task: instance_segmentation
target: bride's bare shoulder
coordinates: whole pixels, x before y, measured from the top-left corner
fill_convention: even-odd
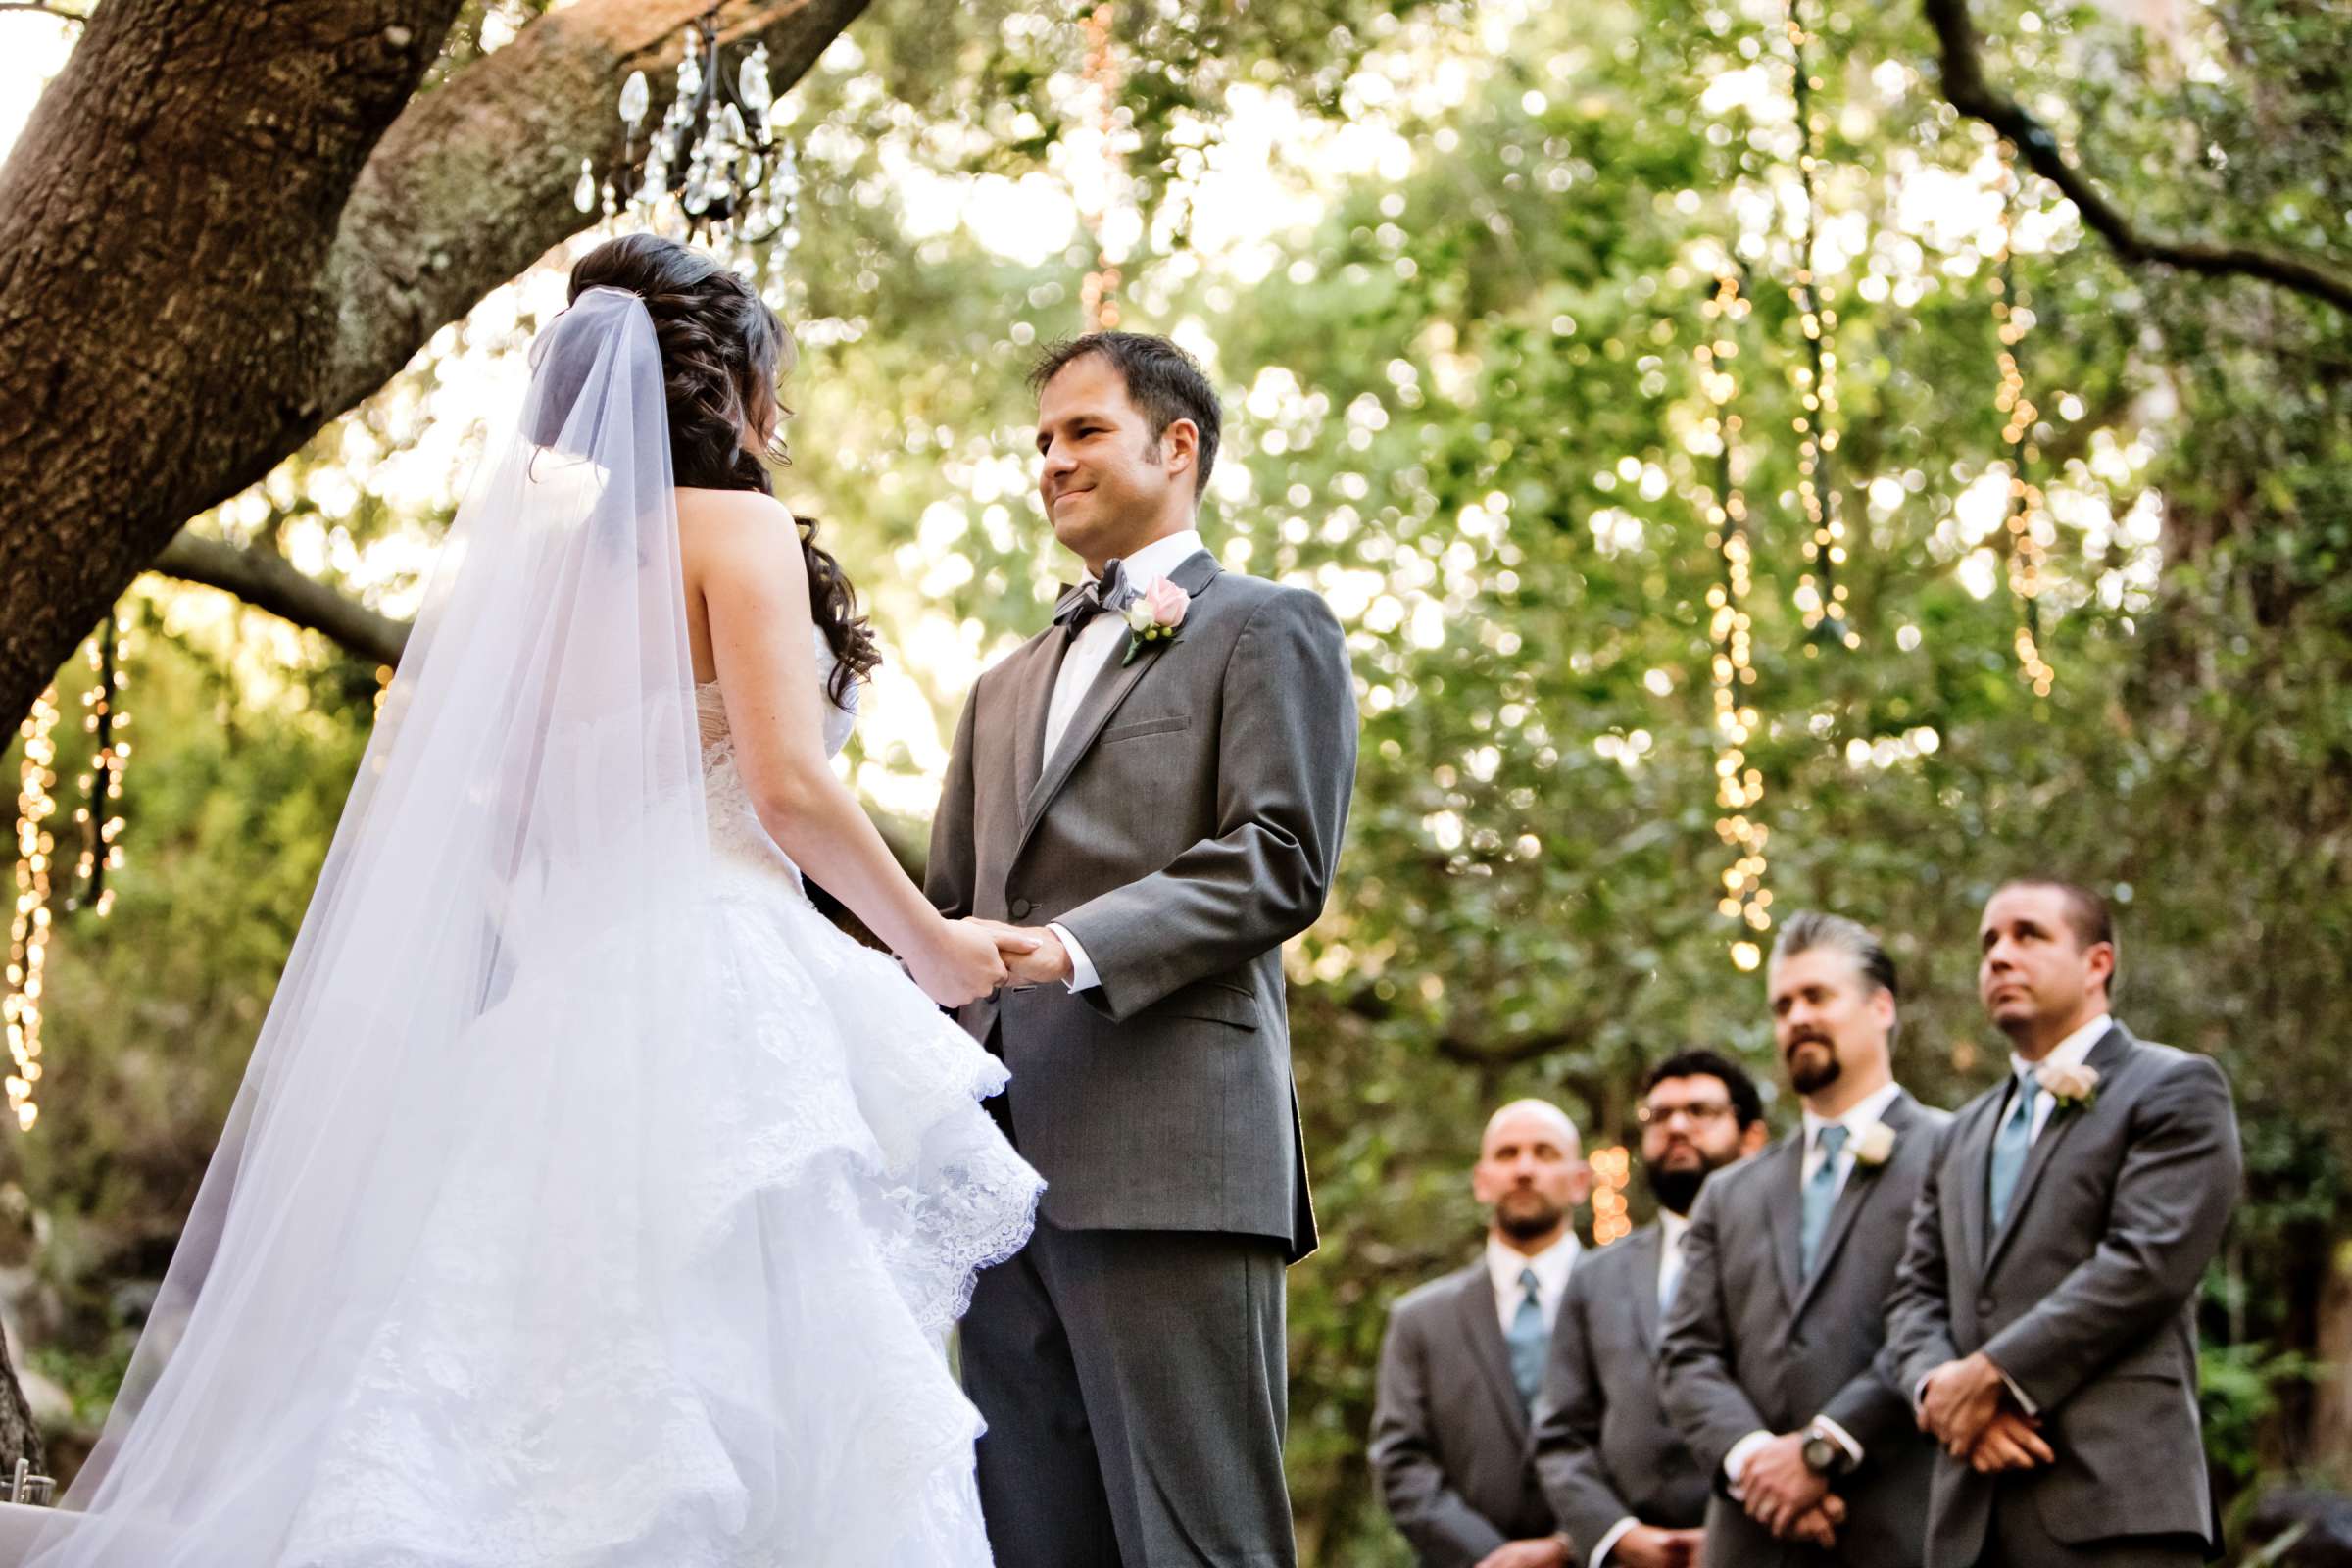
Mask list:
[[[791,512],[779,501],[760,491],[698,489],[680,487],[675,491],[680,542],[691,567],[696,561],[743,564],[760,560],[799,561],[798,536]]]
[[[677,514],[682,531],[690,527],[704,532],[724,532],[750,528],[792,528],[793,520],[790,511],[776,498],[756,490],[713,489],[679,487],[674,490]]]

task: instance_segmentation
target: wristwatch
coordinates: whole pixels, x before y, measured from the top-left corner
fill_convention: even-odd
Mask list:
[[[1821,1425],[1815,1424],[1806,1428],[1800,1455],[1805,1465],[1816,1474],[1827,1475],[1838,1473],[1845,1467],[1848,1455]]]

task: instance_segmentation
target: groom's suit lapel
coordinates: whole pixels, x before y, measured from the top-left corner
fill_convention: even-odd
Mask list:
[[[1096,739],[1130,692],[1168,655],[1168,648],[1148,652],[1125,663],[1124,653],[1134,634],[1128,632],[1077,707],[1052,759],[1041,759],[1042,772],[1025,792],[1021,826],[1013,857],[1018,858],[1045,813]],[[1024,748],[1024,760],[1042,753],[1044,716],[1060,663],[1060,655],[1054,655],[1042,677],[1024,687],[1020,713],[1025,742],[1029,734],[1029,704],[1036,693],[1037,746]],[[1221,571],[1213,557],[1204,550],[1189,557],[1167,578],[1196,599]]]
[[[1024,808],[1034,794],[1044,767],[1044,739],[1053,691],[1070,641],[1056,625],[1032,645],[1020,675],[1015,708],[1015,798]]]

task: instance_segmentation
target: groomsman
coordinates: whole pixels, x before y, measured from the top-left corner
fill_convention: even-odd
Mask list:
[[[1758,1152],[1767,1139],[1759,1091],[1742,1067],[1709,1050],[1688,1050],[1657,1063],[1646,1075],[1642,1112],[1642,1169],[1660,1209],[1658,1220],[1584,1259],[1572,1274],[1551,1344],[1551,1358],[1534,1428],[1535,1464],[1552,1511],[1584,1568],[1686,1568],[1698,1562],[1709,1481],[1664,1415],[1657,1385],[1658,1327],[1683,1276],[1682,1246],[1691,1207],[1709,1174]]]
[[[1939,1442],[1929,1519],[1928,1568],[2053,1568],[2075,1564],[2190,1565],[2218,1547],[2200,1432],[2193,1302],[2202,1273],[2216,1253],[2240,1184],[2240,1152],[2230,1085],[2211,1059],[2136,1039],[2109,1010],[2118,954],[2110,911],[2100,896],[2070,883],[2033,877],[1998,888],[1981,918],[1980,995],[2014,1052],[2001,1083],[1965,1106],[1920,1196],[1891,1319],[1887,1365],[1919,1396],[1919,1424]]]
[[[1874,1366],[1885,1338],[1885,1307],[1902,1258],[1913,1200],[1937,1152],[1949,1116],[1916,1102],[1890,1076],[1897,986],[1894,966],[1880,941],[1858,923],[1832,914],[1800,913],[1784,924],[1766,974],[1777,1046],[1803,1111],[1800,1127],[1757,1157],[1707,1182],[1684,1243],[1685,1272],[1666,1325],[1662,1372],[1665,1408],[1719,1491],[1707,1510],[1704,1562],[1712,1568],[1850,1564],[1854,1568],[1914,1568],[1921,1562],[1928,1486],[1936,1451],[1917,1431],[1907,1397]]]
[[[1385,1503],[1426,1568],[1565,1568],[1569,1558],[1530,1463],[1530,1410],[1540,1391],[1552,1330],[1581,1250],[1570,1218],[1592,1185],[1575,1126],[1563,1112],[1545,1101],[1524,1100],[1500,1107],[1489,1120],[1472,1176],[1474,1196],[1492,1214],[1481,1259],[1406,1295],[1393,1308],[1381,1354],[1370,1456]]]

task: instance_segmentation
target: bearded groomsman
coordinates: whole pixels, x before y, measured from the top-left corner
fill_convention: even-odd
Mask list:
[[[1370,1455],[1385,1504],[1426,1568],[1564,1568],[1568,1557],[1530,1462],[1530,1409],[1539,1394],[1552,1331],[1581,1250],[1570,1218],[1591,1188],[1576,1127],[1559,1108],[1544,1101],[1524,1100],[1504,1105],[1490,1118],[1472,1175],[1473,1195],[1492,1214],[1486,1245],[1477,1262],[1409,1293],[1394,1306],[1381,1353]]]
[[[1741,1066],[1709,1050],[1687,1050],[1658,1062],[1646,1075],[1641,1118],[1642,1170],[1659,1206],[1659,1219],[1583,1259],[1570,1277],[1535,1426],[1535,1464],[1552,1511],[1583,1568],[1687,1568],[1697,1563],[1710,1482],[1664,1415],[1656,1373],[1661,1320],[1683,1277],[1682,1245],[1693,1202],[1710,1174],[1762,1149],[1767,1135],[1758,1089]]]
[[[1936,1451],[1917,1431],[1907,1397],[1875,1365],[1885,1338],[1885,1307],[1902,1258],[1913,1201],[1939,1150],[1948,1115],[1918,1104],[1891,1077],[1891,1044],[1896,1025],[1896,970],[1881,942],[1858,923],[1834,915],[1802,912],[1785,923],[1766,973],[1777,1045],[1803,1110],[1801,1126],[1757,1157],[1707,1182],[1684,1243],[1685,1270],[1665,1331],[1662,1376],[1666,1409],[1719,1490],[1707,1512],[1704,1562],[1714,1568],[1848,1564],[1856,1568],[1914,1568],[1921,1560],[1928,1486]]]
[[[2190,1565],[2218,1544],[2200,1433],[2193,1300],[2203,1272],[2217,1252],[2242,1175],[2237,1131],[2228,1080],[2210,1059],[2136,1039],[2109,1010],[2118,948],[2106,901],[2074,884],[2034,877],[2001,886],[1981,917],[1980,991],[1988,1013],[2014,1050],[2004,1080],[1964,1108],[1921,1194],[1891,1318],[1888,1366],[1919,1398],[1919,1423],[1940,1442],[1929,1519],[1928,1568],[2055,1568],[2076,1564]]]

